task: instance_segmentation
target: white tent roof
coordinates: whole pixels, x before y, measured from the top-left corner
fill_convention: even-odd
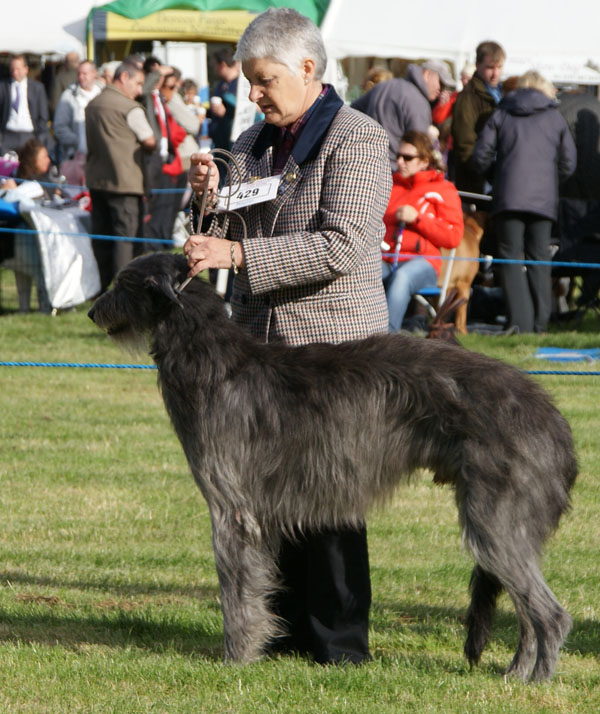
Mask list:
[[[82,56],[86,56],[86,22],[89,11],[93,6],[101,5],[104,0],[91,1],[87,0],[15,0],[17,1],[2,3],[2,22],[3,30],[0,40],[0,52],[29,52],[37,54],[65,54],[70,51],[76,51]]]
[[[553,82],[566,82],[600,84],[600,2],[596,0],[504,0],[498,3],[483,3],[478,0],[413,2],[402,0],[332,0],[321,27],[329,57],[336,59],[353,56],[398,57],[409,59],[432,58],[445,60],[454,65],[456,77],[466,61],[474,61],[475,48],[482,40],[494,40],[503,46],[507,54],[504,75],[520,74],[529,69],[536,69]]]
[[[349,56],[400,57],[410,59],[433,58],[446,60],[454,65],[456,77],[465,61],[474,61],[474,49],[481,40],[492,39],[502,44],[507,53],[504,76],[535,68],[552,81],[600,84],[600,2],[596,0],[505,0],[495,5],[474,0],[449,1],[445,0],[414,1],[400,0],[332,0],[321,27],[330,57],[337,59]],[[0,41],[0,51],[62,54],[74,50],[85,56],[86,19],[91,7],[103,4],[104,0],[24,0],[3,4],[2,19],[5,30]]]

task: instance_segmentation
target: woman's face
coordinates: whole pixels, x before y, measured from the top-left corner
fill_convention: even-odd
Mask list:
[[[312,80],[312,64],[305,70],[300,69],[296,75],[292,75],[288,67],[266,58],[257,58],[248,60],[242,63],[242,71],[250,83],[251,88],[249,95],[250,100],[256,103],[264,114],[266,122],[281,127],[287,126],[293,123],[302,116],[316,98],[314,94],[315,84]],[[305,79],[310,80],[306,84]]]
[[[35,162],[35,167],[36,175],[44,175],[48,172],[50,165],[51,161],[46,148],[42,146],[38,151]]]
[[[397,163],[399,173],[404,178],[409,178],[420,171],[427,169],[429,165],[427,161],[419,157],[417,148],[413,145],[408,143],[402,142],[399,148]]]
[[[167,103],[171,100],[176,89],[177,83],[175,76],[168,76],[164,81],[159,91]]]

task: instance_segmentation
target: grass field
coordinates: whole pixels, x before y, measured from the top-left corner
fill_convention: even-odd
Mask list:
[[[580,465],[572,509],[549,544],[543,568],[550,585],[575,620],[552,683],[528,686],[503,679],[501,673],[513,656],[518,634],[511,603],[503,596],[489,649],[485,651],[481,665],[470,672],[462,654],[470,558],[461,548],[452,492],[432,485],[427,474],[396,494],[395,501],[368,518],[373,590],[371,639],[373,662],[363,667],[324,667],[286,656],[243,668],[222,663],[222,626],[207,507],[194,485],[161,403],[154,371],[1,366],[0,375],[1,490],[0,601],[0,712],[34,713],[245,713],[518,712],[598,712],[600,708],[600,569],[598,565],[600,509],[598,377],[535,376],[552,395],[574,429]],[[84,307],[55,317],[9,314],[0,316],[1,361],[131,362],[90,323]],[[581,332],[506,338],[468,336],[463,344],[530,370],[551,367],[532,358],[537,346],[598,347],[597,324],[592,317]]]

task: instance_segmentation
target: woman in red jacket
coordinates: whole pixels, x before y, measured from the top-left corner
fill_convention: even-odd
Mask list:
[[[463,233],[463,216],[460,198],[453,184],[446,180],[430,139],[423,132],[409,131],[402,138],[397,159],[398,170],[393,176],[393,186],[389,202],[384,218],[386,232],[383,244],[383,263],[382,272],[389,313],[389,332],[396,332],[401,329],[404,316],[412,295],[424,288],[436,286],[441,265],[440,248],[454,248],[460,243]]]

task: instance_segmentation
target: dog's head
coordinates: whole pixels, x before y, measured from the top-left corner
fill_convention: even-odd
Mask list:
[[[165,253],[155,253],[134,259],[118,273],[113,288],[98,298],[87,315],[113,339],[136,349],[145,344],[148,333],[154,330],[159,321],[164,320],[173,309],[182,310],[183,304],[175,289],[176,285],[184,280],[189,270],[184,256]]]

